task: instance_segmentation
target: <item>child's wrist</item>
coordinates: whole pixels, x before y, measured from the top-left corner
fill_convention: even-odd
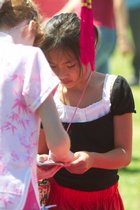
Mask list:
[[[70,150],[67,156],[63,156],[61,157],[58,155],[56,155],[49,150],[49,154],[48,159],[54,160],[55,162],[59,162],[57,161],[61,162],[68,163],[73,161],[74,159],[74,155]]]

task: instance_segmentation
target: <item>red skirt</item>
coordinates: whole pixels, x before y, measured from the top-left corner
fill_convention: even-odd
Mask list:
[[[52,179],[51,181],[50,179],[51,188],[49,198],[47,204],[48,205],[56,204],[58,206],[51,209],[60,210],[124,210],[124,208],[122,200],[118,190],[118,183],[117,183],[111,187],[104,190],[102,190],[91,192],[81,191],[63,187],[58,184]]]

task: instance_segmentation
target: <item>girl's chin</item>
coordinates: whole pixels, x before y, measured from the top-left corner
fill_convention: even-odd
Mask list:
[[[77,84],[77,82],[74,82],[71,81],[67,82],[61,82],[61,84],[67,88],[74,88]]]
[[[69,87],[73,86],[72,82],[61,82],[63,86]]]

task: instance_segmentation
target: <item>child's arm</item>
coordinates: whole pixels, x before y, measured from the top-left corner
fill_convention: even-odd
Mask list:
[[[40,107],[38,110],[41,117],[42,122],[46,138],[46,140],[47,146],[53,155],[51,156],[53,157],[55,161],[68,162],[70,162],[73,158],[73,154],[70,150],[70,140],[68,135],[64,129],[61,122],[60,121],[58,115],[53,99],[51,95],[46,99],[46,100]]]
[[[95,155],[93,155],[93,166],[101,168],[112,169],[122,168],[126,166],[131,162],[132,154],[132,114],[130,113],[125,113],[127,114],[119,115],[114,117],[114,138],[115,144],[114,149],[106,153],[101,154],[95,153]]]
[[[46,143],[46,139],[44,131],[43,127],[42,129],[41,127],[40,132],[38,146],[38,154],[48,154],[49,152],[49,150]]]
[[[130,113],[125,113],[127,114],[119,115],[114,117],[114,137],[115,141],[114,144],[114,149],[111,150],[105,153],[98,153],[94,152],[80,151],[75,153],[75,159],[71,164],[71,166],[67,167],[67,170],[71,172],[72,173],[81,174],[85,172],[89,169],[93,167],[94,168],[99,168],[108,169],[110,170],[122,168],[126,166],[131,162],[132,152],[132,114]],[[104,142],[107,139],[103,139]]]

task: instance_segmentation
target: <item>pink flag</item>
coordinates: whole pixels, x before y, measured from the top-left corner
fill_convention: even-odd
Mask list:
[[[81,63],[87,67],[89,64],[92,72],[93,71],[95,70],[95,39],[94,30],[93,19],[93,15],[92,0],[81,0],[81,17],[80,34],[80,55]]]

